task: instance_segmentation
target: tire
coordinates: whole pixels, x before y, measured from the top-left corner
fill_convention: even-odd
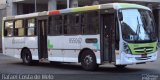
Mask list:
[[[37,65],[39,64],[39,60],[32,60],[32,63],[30,64],[34,65],[32,64]]]
[[[61,64],[61,62],[58,62],[50,61],[50,64],[57,65]]]
[[[115,64],[116,68],[121,69],[125,69],[127,65],[116,65]]]
[[[24,49],[22,52],[22,58],[23,64],[28,65],[32,65],[33,61],[32,62],[32,57],[30,51],[28,49]]]
[[[94,54],[91,50],[87,50],[83,52],[81,58],[81,66],[82,66],[84,70],[91,71],[93,71],[97,69],[98,68],[98,64],[96,62],[96,58]]]

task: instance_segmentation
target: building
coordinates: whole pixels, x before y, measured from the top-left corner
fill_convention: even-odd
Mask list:
[[[150,7],[153,11],[157,27],[157,30],[156,28],[159,38],[160,41],[160,27],[159,29],[160,23],[160,0],[0,0],[0,26],[2,23],[1,24],[2,20],[2,17],[7,16],[11,16],[23,14],[27,14],[29,13],[45,11],[59,9],[63,9],[73,7],[83,6],[88,5],[99,4],[115,2],[120,2],[135,3],[143,5]],[[0,40],[0,45],[1,43],[1,38]],[[0,27],[0,31],[1,33],[1,29]],[[1,49],[1,45],[0,47]]]

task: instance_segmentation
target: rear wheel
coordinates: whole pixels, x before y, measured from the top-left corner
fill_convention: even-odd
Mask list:
[[[31,65],[33,61],[32,62],[32,57],[30,51],[28,49],[24,49],[22,52],[22,58],[23,64],[30,65]]]
[[[94,54],[91,50],[87,50],[83,52],[81,58],[81,63],[82,67],[86,70],[92,71],[98,68],[98,64],[96,62],[96,58]]]

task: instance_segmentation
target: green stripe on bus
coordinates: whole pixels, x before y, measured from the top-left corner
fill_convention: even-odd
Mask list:
[[[75,8],[71,8],[71,11],[74,12],[86,11],[93,10],[97,10],[99,6],[97,5],[95,6],[88,6]]]
[[[53,48],[53,45],[49,39],[48,41],[48,47],[49,49]]]

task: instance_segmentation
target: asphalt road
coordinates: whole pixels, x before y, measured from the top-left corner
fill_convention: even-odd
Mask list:
[[[153,62],[150,62],[146,64],[130,65],[125,68],[127,69],[118,69],[116,68],[112,65],[104,65],[100,66],[97,70],[92,72],[90,71],[84,71],[79,64],[71,63],[55,63],[57,64],[42,63],[31,66],[23,65],[21,60],[6,56],[2,54],[0,54],[0,78],[1,80],[4,79],[4,75],[8,74],[12,74],[18,75],[27,74],[31,75],[31,74],[35,75],[36,74],[42,75],[45,74],[49,75],[50,74],[54,76],[54,79],[52,78],[48,78],[54,80],[160,80],[160,53],[159,51],[159,56],[157,61]],[[2,77],[3,74],[3,79]]]

